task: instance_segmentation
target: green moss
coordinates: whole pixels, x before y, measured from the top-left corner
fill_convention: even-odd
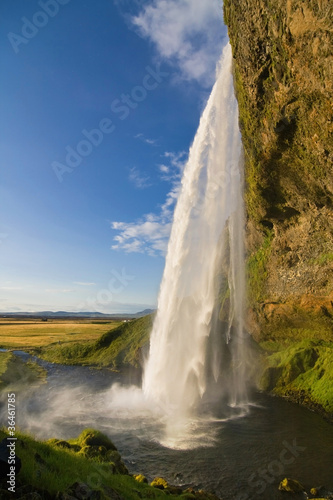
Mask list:
[[[302,395],[302,402],[314,403],[319,405],[327,412],[333,414],[333,343],[322,341],[304,340],[268,356],[266,360],[266,367],[260,383],[262,389],[272,391],[280,395]]]
[[[0,355],[0,377],[5,373],[8,367],[10,360],[14,359],[13,358],[13,355],[9,352],[1,352]]]
[[[285,478],[280,482],[279,486],[279,490],[288,492],[297,493],[304,492],[305,488],[297,481],[292,479],[286,478]]]
[[[80,447],[93,446],[101,446],[108,450],[115,450],[116,448],[110,439],[104,434],[97,430],[91,428],[87,428],[75,439],[69,440],[69,444],[79,445]]]
[[[148,344],[150,332],[152,327],[153,315],[147,315],[147,316],[121,324],[120,326],[102,335],[97,341],[87,344],[72,344],[68,346],[50,346],[39,351],[39,355],[44,359],[58,363],[76,365],[74,364],[104,367],[110,367],[111,369],[118,370],[127,366],[140,367],[140,354],[141,348]]]
[[[139,482],[140,483],[146,483],[147,485],[148,481],[147,478],[142,474],[138,474],[133,476],[135,480]]]
[[[167,489],[169,485],[165,479],[160,477],[156,477],[151,483],[151,487],[152,486],[156,488],[163,489]]]
[[[123,498],[127,500],[152,499],[162,499],[166,497],[164,492],[154,488],[143,482],[137,482],[131,475],[120,473],[114,473],[113,461],[102,462],[96,457],[88,457],[75,451],[72,446],[59,446],[61,440],[53,439],[46,442],[38,441],[26,434],[17,433],[16,452],[22,462],[22,468],[17,477],[17,490],[22,485],[29,486],[40,492],[43,490],[54,496],[58,492],[66,492],[75,482],[84,483],[90,488],[99,491],[101,500],[107,500],[110,496],[108,488],[117,492]],[[83,443],[87,437],[92,435],[106,443],[110,442],[107,437],[96,431],[89,429],[72,442]],[[0,430],[0,439],[6,437],[5,431]],[[115,453],[111,449],[109,453]]]
[[[317,258],[312,260],[313,264],[318,264],[316,265],[322,266],[326,265],[333,261],[333,252],[328,252],[330,253],[323,253]]]
[[[265,295],[265,284],[268,276],[267,265],[271,252],[271,245],[273,237],[273,231],[267,231],[267,234],[260,248],[253,254],[249,258],[247,262],[247,272],[248,294],[250,303],[253,304],[264,301]]]
[[[268,347],[267,351],[275,351],[283,349],[297,342],[305,341],[309,339],[316,340],[323,340],[328,342],[332,340],[332,318],[322,309],[312,312],[305,310],[294,308],[293,312],[283,318],[279,317],[270,323],[262,333],[262,340],[259,344],[266,350],[266,342]]]
[[[36,363],[30,361],[26,362],[22,361],[19,357],[9,352],[0,352],[0,389],[8,388],[6,390],[19,390],[28,389],[40,383],[45,382],[47,373],[46,370],[41,367]]]

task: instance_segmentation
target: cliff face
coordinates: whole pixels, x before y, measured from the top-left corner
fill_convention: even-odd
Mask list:
[[[333,91],[333,4],[331,0],[224,0],[224,14],[234,55],[235,83],[240,113],[240,122],[245,154],[249,302],[249,330],[257,340],[310,337],[333,339]]]

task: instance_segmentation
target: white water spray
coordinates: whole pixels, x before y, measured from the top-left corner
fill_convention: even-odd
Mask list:
[[[151,336],[149,357],[144,370],[143,389],[146,398],[171,416],[188,417],[200,401],[212,399],[216,391],[227,400],[229,405],[241,405],[246,399],[244,368],[244,339],[243,326],[245,286],[244,273],[242,177],[241,139],[238,124],[238,108],[233,85],[231,48],[228,43],[223,52],[215,84],[201,119],[183,175],[181,192],[176,206],[158,303],[158,308]]]

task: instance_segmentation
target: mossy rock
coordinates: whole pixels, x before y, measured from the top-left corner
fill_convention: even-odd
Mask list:
[[[84,456],[87,458],[97,458],[101,461],[103,462],[105,461],[109,461],[107,457],[106,456],[107,451],[105,447],[103,446],[84,446],[80,449],[79,454]]]
[[[176,486],[170,485],[165,489],[165,491],[166,493],[172,495],[182,495],[183,491],[182,488]]]
[[[295,493],[299,493],[305,491],[305,489],[301,484],[301,483],[296,480],[291,479],[287,478],[285,478],[280,482],[279,486],[279,490],[282,491],[290,492]]]
[[[150,485],[156,488],[161,489],[163,490],[168,488],[169,485],[165,479],[160,477],[156,477],[151,483]]]
[[[333,342],[303,340],[302,342],[294,343],[270,355],[266,359],[266,366],[263,372],[259,385],[260,390],[272,391],[276,394],[286,397],[298,403],[309,407],[317,411],[324,412],[327,417],[332,418],[333,410]]]
[[[57,438],[51,438],[46,441],[46,444],[48,444],[52,446],[53,447],[66,449],[71,450],[75,452],[79,452],[81,449],[82,448],[78,445],[74,444],[70,444],[68,441],[56,439]]]
[[[126,475],[129,474],[127,467],[126,467],[121,458],[121,456],[119,452],[115,450],[110,450],[106,452],[106,457],[108,461],[113,463],[115,467],[115,473],[122,474]]]
[[[219,500],[219,499],[215,494],[207,492],[204,490],[198,490],[200,491],[196,492],[196,499],[205,500]]]
[[[137,474],[133,476],[136,481],[140,483],[144,483],[148,484],[148,480],[147,479],[143,474]]]
[[[64,440],[51,439],[46,442],[54,446],[62,448],[71,449],[72,447],[72,445],[66,441]]]
[[[73,443],[73,444],[77,444],[81,446],[81,448],[88,446],[91,447],[105,447],[106,450],[117,450],[117,449],[110,439],[104,434],[97,430],[93,429],[85,429]]]
[[[269,367],[267,368],[266,368],[263,374],[259,383],[259,386],[261,390],[267,391],[271,391],[275,388],[280,377],[282,373],[283,369],[282,367]]]

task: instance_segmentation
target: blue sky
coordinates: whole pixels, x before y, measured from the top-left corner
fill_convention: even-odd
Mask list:
[[[220,0],[159,0],[147,1],[125,0],[15,0],[2,0],[0,7],[1,120],[0,143],[1,176],[0,181],[0,254],[1,262],[0,311],[81,310],[108,312],[134,312],[147,307],[155,307],[163,268],[167,241],[182,170],[204,106],[214,81],[215,67],[225,41],[226,29],[223,24]]]

